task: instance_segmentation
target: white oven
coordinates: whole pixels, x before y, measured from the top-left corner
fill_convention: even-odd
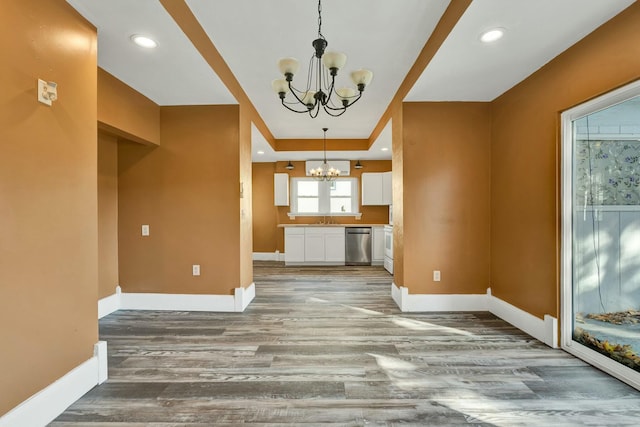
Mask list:
[[[389,273],[393,274],[393,226],[385,225],[384,228],[384,267]]]

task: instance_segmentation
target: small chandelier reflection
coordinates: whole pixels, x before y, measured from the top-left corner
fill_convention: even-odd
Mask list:
[[[351,79],[358,89],[347,87],[335,89],[335,79],[339,70],[345,65],[347,57],[344,53],[325,51],[328,43],[321,31],[322,22],[321,11],[321,0],[318,0],[318,38],[313,41],[312,45],[315,51],[310,60],[306,88],[301,90],[294,87],[292,81],[299,68],[299,61],[294,58],[283,58],[279,60],[278,66],[285,79],[277,79],[272,82],[273,89],[278,95],[283,106],[289,110],[298,113],[308,113],[310,117],[316,118],[321,106],[327,114],[336,117],[341,115],[352,105],[360,99],[365,88],[372,81],[373,73],[369,70],[362,69],[351,72]],[[286,93],[290,91],[295,99],[290,102],[285,102]]]
[[[310,175],[320,181],[329,181],[333,180],[340,175],[340,170],[329,166],[327,162],[326,153],[326,133],[329,128],[322,128],[324,133],[323,142],[323,146],[324,158],[323,163],[320,167],[311,169],[309,172]]]

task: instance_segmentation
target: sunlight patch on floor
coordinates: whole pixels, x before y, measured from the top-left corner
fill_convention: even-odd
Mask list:
[[[470,332],[461,330],[460,329],[437,325],[430,323],[402,317],[392,317],[391,320],[395,325],[406,328],[411,330],[422,331],[432,330],[441,331],[444,333],[450,333],[458,335],[470,336],[472,335]]]

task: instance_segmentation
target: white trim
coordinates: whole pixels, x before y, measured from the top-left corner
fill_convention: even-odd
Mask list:
[[[359,212],[355,213],[295,213],[289,212],[287,214],[290,219],[294,219],[297,217],[317,217],[321,216],[326,217],[337,217],[335,216],[344,217],[353,217],[358,220],[362,218],[362,213]]]
[[[352,216],[360,220],[362,214],[359,212],[331,212],[331,185],[335,182],[349,182],[351,187],[351,193],[349,197],[351,201],[351,208],[354,210],[358,209],[359,203],[359,179],[354,177],[338,178],[334,181],[318,181],[312,177],[292,177],[291,182],[290,191],[291,195],[290,200],[290,210],[288,214],[289,218],[293,219],[297,216],[338,216],[347,217]],[[318,196],[313,198],[318,200],[318,212],[298,212],[298,183],[307,182],[317,184],[318,192]]]
[[[255,283],[251,283],[247,288],[235,288],[235,312],[243,312],[249,304],[255,297]]]
[[[127,310],[156,310],[179,311],[199,311],[222,312],[242,312],[255,296],[255,284],[253,283],[246,288],[236,288],[233,295],[189,294],[129,293],[122,293],[120,309]]]
[[[94,345],[94,356],[97,360],[98,365],[98,369],[97,384],[101,384],[108,379],[108,364],[107,341],[100,341]]]
[[[407,287],[398,287],[392,282],[392,297],[400,309],[404,312],[435,311],[487,311],[486,294],[409,294]]]
[[[407,287],[398,287],[395,283],[391,283],[391,296],[402,312],[453,311],[488,311],[553,348],[558,347],[557,318],[546,314],[543,320],[492,295],[489,287],[486,294],[409,294]]]
[[[537,317],[519,308],[492,295],[489,287],[487,294],[489,311],[493,314],[542,342],[553,348],[558,348],[557,333],[557,320],[555,317],[545,314],[544,320]]]
[[[116,286],[116,290],[115,293],[107,297],[103,298],[98,301],[98,320],[116,311],[120,308],[121,302],[121,290],[120,286]]]
[[[562,349],[622,381],[639,390],[640,390],[640,374],[632,369],[625,366],[577,342],[573,341],[571,335],[563,342]]]
[[[258,261],[284,261],[284,253],[280,253],[278,249],[274,252],[253,252],[253,256],[252,259]]]
[[[51,422],[72,404],[95,386],[105,380],[106,366],[106,342],[98,342],[94,347],[94,356],[79,365],[54,382],[21,403],[0,418],[0,427],[31,426],[44,426]]]

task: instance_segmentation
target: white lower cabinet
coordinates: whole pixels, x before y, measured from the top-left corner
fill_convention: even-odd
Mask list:
[[[305,231],[304,260],[306,262],[325,262],[325,236],[322,228],[318,227],[313,228],[309,227],[304,229]]]
[[[326,228],[324,232],[324,261],[332,263],[341,264],[345,264],[345,228],[341,227],[334,227],[332,228]]]
[[[378,227],[372,227],[372,264],[378,265],[382,265],[384,261],[384,246],[385,244],[384,229],[383,225]]]
[[[305,228],[297,228],[287,227],[285,230],[285,264],[303,262],[305,261]]]
[[[345,227],[285,227],[285,264],[321,264],[344,265],[345,261]]]

